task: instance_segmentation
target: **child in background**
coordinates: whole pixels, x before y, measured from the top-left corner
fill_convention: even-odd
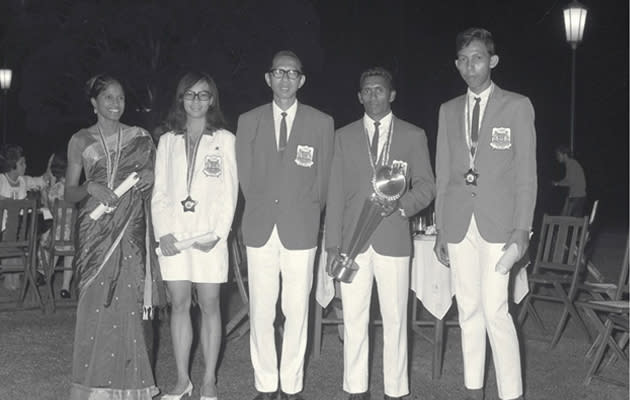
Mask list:
[[[19,200],[27,198],[27,192],[31,190],[40,190],[48,185],[50,178],[48,172],[40,177],[25,176],[26,166],[26,159],[22,147],[18,145],[10,144],[5,144],[0,150],[0,199],[15,199]],[[19,273],[4,274],[4,288],[10,290],[17,290],[20,284]],[[2,264],[9,265],[17,260],[11,259],[2,259]]]

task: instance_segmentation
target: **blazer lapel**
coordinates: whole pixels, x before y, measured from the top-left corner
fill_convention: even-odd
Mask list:
[[[456,135],[456,143],[461,144],[456,147],[459,149],[456,157],[463,159],[467,166],[469,162],[469,155],[470,150],[468,146],[466,135],[466,120],[467,116],[466,113],[465,106],[467,95],[465,94],[457,99],[455,105],[455,109],[456,115],[460,116],[454,120],[456,121],[452,135]]]
[[[489,97],[483,117],[479,134],[482,135],[486,135],[492,125],[492,122],[499,108],[500,99],[503,96],[502,89],[495,84],[493,89]]]
[[[306,133],[304,115],[304,109],[298,101],[296,113],[294,119],[289,135],[287,143],[287,147],[284,153],[284,158],[287,159],[286,153],[291,149],[296,148],[298,143],[302,142],[300,137]]]
[[[262,151],[266,154],[273,154],[272,152],[277,150],[277,146],[275,136],[275,129],[273,117],[273,113],[272,104],[270,103],[267,108],[267,109],[263,111],[257,129],[258,131],[256,137],[257,141],[259,141],[259,145]]]

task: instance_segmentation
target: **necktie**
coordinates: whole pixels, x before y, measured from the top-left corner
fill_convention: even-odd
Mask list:
[[[380,122],[377,121],[373,123],[375,127],[373,137],[372,136],[371,149],[370,147],[372,157],[374,161],[376,161],[378,156],[378,148],[379,134],[379,130]]]
[[[480,107],[480,98],[476,96],[475,100],[475,104],[473,108],[471,127],[471,154],[474,155],[478,140],[479,119]]]
[[[287,144],[287,126],[286,119],[287,113],[285,112],[281,112],[282,118],[280,126],[280,134],[279,138],[278,151],[282,153],[285,149]]]

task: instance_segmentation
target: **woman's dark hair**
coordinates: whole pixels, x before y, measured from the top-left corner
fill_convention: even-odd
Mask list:
[[[23,149],[21,146],[13,144],[4,144],[0,150],[0,172],[4,173],[8,172],[17,168],[17,163],[24,155]]]
[[[186,119],[186,112],[183,105],[183,97],[185,93],[197,83],[201,81],[208,83],[210,93],[213,100],[206,114],[206,129],[213,133],[220,129],[225,129],[227,125],[220,107],[219,93],[215,82],[211,76],[202,72],[193,71],[185,74],[179,81],[171,107],[165,122],[166,128],[177,133],[182,133],[185,131]]]
[[[54,153],[52,161],[50,166],[50,170],[52,174],[55,178],[60,179],[65,176],[67,165],[67,159],[65,154],[58,152],[59,153]]]
[[[107,89],[107,87],[113,83],[120,85],[124,92],[124,87],[120,80],[110,75],[104,74],[98,74],[89,79],[86,83],[85,90],[85,94],[88,100],[95,98],[103,91]]]

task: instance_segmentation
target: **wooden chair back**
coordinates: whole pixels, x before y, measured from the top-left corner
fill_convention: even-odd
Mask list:
[[[543,218],[543,222],[533,271],[535,274],[547,271],[556,273],[577,274],[583,265],[583,261],[584,249],[588,232],[588,217],[549,216],[545,214]]]
[[[1,199],[0,204],[1,227],[0,234],[0,259],[4,259],[0,268],[1,273],[23,273],[24,277],[17,302],[18,307],[22,305],[29,285],[33,288],[40,306],[44,309],[44,305],[35,281],[37,235],[38,213],[38,204],[36,199],[24,200]]]
[[[51,302],[52,311],[54,312],[56,308],[55,298],[53,288],[53,276],[56,271],[74,270],[72,267],[65,267],[65,265],[57,266],[57,261],[60,256],[68,257],[74,256],[75,252],[78,209],[76,204],[59,199],[56,199],[53,204],[51,212],[53,216],[53,223],[50,232],[48,242],[43,245],[41,249],[41,258],[43,262],[46,273],[46,284]],[[73,285],[74,298],[77,298],[77,284]]]

